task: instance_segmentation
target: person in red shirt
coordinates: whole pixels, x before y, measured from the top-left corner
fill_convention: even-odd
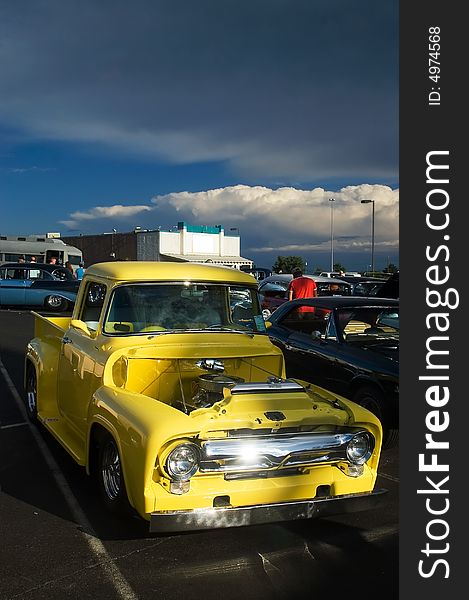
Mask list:
[[[295,269],[293,272],[293,278],[290,283],[288,289],[288,300],[292,300],[298,298],[308,298],[317,296],[317,288],[316,284],[312,278],[303,276],[303,272],[299,269]],[[298,309],[298,313],[302,315],[305,313],[313,313],[315,308],[306,306],[300,306]]]

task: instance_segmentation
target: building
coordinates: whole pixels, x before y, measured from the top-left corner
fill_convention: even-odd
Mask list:
[[[112,232],[93,235],[65,236],[61,238],[67,243],[75,245],[82,250],[86,266],[96,263],[117,260],[145,260],[208,263],[227,266],[239,269],[243,267],[252,268],[253,261],[240,256],[240,237],[237,229],[237,235],[227,234],[221,225],[211,226],[193,226],[180,221],[177,226],[168,231],[137,228],[132,232],[120,233],[114,230]]]

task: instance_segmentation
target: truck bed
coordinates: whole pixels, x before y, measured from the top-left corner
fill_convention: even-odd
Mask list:
[[[71,320],[71,316],[45,316],[33,311],[32,313],[35,318],[35,336],[43,339],[47,337],[63,337],[64,333],[68,328]]]

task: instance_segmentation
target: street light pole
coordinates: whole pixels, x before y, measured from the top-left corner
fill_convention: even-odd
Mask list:
[[[333,247],[334,239],[334,227],[333,208],[335,199],[333,198],[329,198],[330,205],[331,207],[331,216],[330,220],[331,234],[331,265],[330,269],[332,273],[334,270],[334,251]]]
[[[375,217],[375,201],[370,199],[361,200],[361,204],[366,204],[371,203],[372,205],[372,220],[371,241],[371,270],[373,274],[374,272],[374,239]]]

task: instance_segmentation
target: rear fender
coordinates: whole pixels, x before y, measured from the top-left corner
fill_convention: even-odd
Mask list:
[[[35,338],[28,343],[26,353],[24,367],[24,389],[26,389],[26,383],[27,371],[29,367],[34,368],[36,373],[37,389],[37,407],[39,415],[46,413],[51,414],[57,414],[57,385],[58,363],[61,344],[61,339],[51,338],[45,341]]]
[[[52,296],[56,296],[64,299],[70,302],[74,303],[76,299],[76,293],[71,292],[61,291],[59,292],[54,290],[50,290],[45,294],[44,298],[46,298]]]

